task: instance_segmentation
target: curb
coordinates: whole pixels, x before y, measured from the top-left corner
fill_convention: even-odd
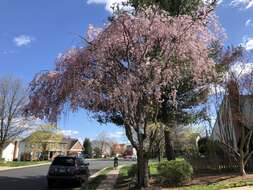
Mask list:
[[[89,181],[91,181],[95,178],[101,174],[99,173],[101,173],[105,170],[109,168],[110,167],[106,167],[102,169],[97,172],[89,177]]]
[[[32,165],[22,166],[14,167],[10,167],[4,168],[3,166],[2,170],[0,165],[0,172],[5,171],[19,169],[28,168],[33,167],[46,165],[50,165],[52,163],[50,162],[48,163],[36,164]]]
[[[89,181],[91,181],[99,175],[101,174],[99,173],[101,173],[105,170],[111,167],[106,167],[102,169],[97,172],[89,177]],[[125,166],[127,165],[121,165],[117,167],[119,168],[117,169],[120,169]],[[114,170],[113,168],[112,170]]]

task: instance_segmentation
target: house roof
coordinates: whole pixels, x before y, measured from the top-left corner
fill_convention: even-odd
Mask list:
[[[63,138],[62,142],[68,143],[67,144],[67,149],[70,150],[78,141],[80,143],[78,139],[70,138],[64,137],[66,138]]]
[[[7,142],[6,142],[3,148],[4,149],[10,144],[14,144],[15,146],[15,143],[20,141],[20,138],[17,138],[11,141]]]

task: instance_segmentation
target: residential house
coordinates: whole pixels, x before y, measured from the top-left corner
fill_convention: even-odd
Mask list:
[[[2,158],[6,161],[11,161],[16,160],[18,159],[19,143],[18,141],[14,141],[12,142],[11,142],[7,144],[6,145],[3,150],[2,154]]]
[[[83,146],[78,139],[69,138],[65,138],[64,137],[63,142],[67,143],[67,146],[66,155],[77,156],[79,156],[82,152],[83,150]]]
[[[127,145],[126,144],[122,144],[114,143],[112,146],[112,154],[118,157],[119,157],[123,156],[127,148]]]
[[[42,143],[47,145],[41,145],[41,143],[36,143],[32,144],[25,139],[20,142],[19,155],[19,160],[41,160],[39,159],[45,160],[49,160],[54,158],[55,156],[60,155],[66,155],[67,153],[67,144],[66,142],[58,141],[46,140]],[[44,153],[42,150],[42,146],[46,146]]]
[[[52,140],[48,139],[39,143],[30,143],[27,137],[20,142],[19,149],[18,159],[21,160],[52,160],[55,156],[60,155],[73,155],[77,156],[81,154],[82,150],[83,150],[82,145],[77,139],[68,138],[64,137],[65,138],[54,140]],[[42,150],[42,146],[47,146],[45,147],[47,148],[44,147],[44,153]]]
[[[125,152],[124,153],[124,157],[137,157],[137,152],[135,148],[131,145],[127,145],[126,148]]]
[[[223,101],[222,102],[213,128],[212,135],[211,135],[213,139],[219,141],[227,143],[231,146],[236,149],[238,148],[238,143],[240,139],[241,132],[241,128],[237,125],[234,122],[234,115],[233,117],[231,106],[228,97],[224,97]],[[240,111],[243,118],[242,122],[245,124],[243,125],[249,129],[252,129],[253,125],[253,117],[252,113],[253,109],[253,97],[251,96],[241,95],[240,98]]]

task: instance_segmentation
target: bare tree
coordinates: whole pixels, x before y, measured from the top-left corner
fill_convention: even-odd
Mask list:
[[[10,77],[3,77],[1,78],[0,79],[0,158],[2,157],[2,153],[3,149],[6,144],[7,143],[11,141],[28,129],[27,123],[27,119],[23,117],[22,116],[23,105],[26,103],[26,96],[25,89],[22,84],[20,80]]]
[[[111,139],[109,134],[107,132],[103,131],[99,133],[95,141],[93,141],[93,146],[98,148],[100,151],[101,155],[106,154],[106,155],[110,155],[111,154],[111,150],[113,145],[113,139]]]

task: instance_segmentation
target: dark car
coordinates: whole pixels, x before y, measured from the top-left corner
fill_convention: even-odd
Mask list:
[[[47,177],[48,185],[49,189],[50,188],[56,183],[54,182],[74,182],[78,184],[78,185],[82,185],[85,181],[86,184],[88,182],[88,178],[90,174],[89,169],[88,167],[89,163],[86,163],[84,159],[82,158],[67,156],[57,156],[55,158],[50,166]]]

